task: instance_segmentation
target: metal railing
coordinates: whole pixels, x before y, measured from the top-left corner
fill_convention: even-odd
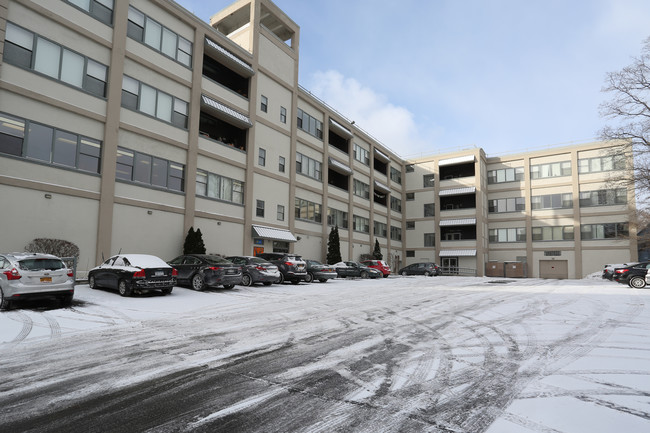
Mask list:
[[[472,268],[452,267],[441,267],[442,275],[449,276],[477,276],[477,270]]]

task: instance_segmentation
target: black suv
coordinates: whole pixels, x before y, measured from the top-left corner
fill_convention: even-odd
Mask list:
[[[631,287],[636,288],[642,288],[646,286],[645,276],[650,266],[650,261],[643,262],[615,268],[613,274],[613,279],[622,284],[627,284]]]
[[[258,255],[260,257],[276,265],[281,274],[278,283],[282,283],[285,281],[289,281],[293,284],[297,284],[307,278],[306,263],[298,255],[287,253],[263,253]]]

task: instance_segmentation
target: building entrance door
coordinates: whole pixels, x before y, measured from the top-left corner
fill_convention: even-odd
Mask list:
[[[443,273],[448,274],[458,274],[458,258],[456,257],[443,257],[442,260],[441,258],[442,262]]]

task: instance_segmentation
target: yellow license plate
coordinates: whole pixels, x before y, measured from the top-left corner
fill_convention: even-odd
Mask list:
[[[42,282],[52,282],[52,277],[41,277],[40,280]]]

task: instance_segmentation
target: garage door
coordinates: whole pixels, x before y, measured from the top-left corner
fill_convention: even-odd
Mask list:
[[[540,274],[540,278],[557,279],[568,279],[568,260],[540,260],[539,264]]]

